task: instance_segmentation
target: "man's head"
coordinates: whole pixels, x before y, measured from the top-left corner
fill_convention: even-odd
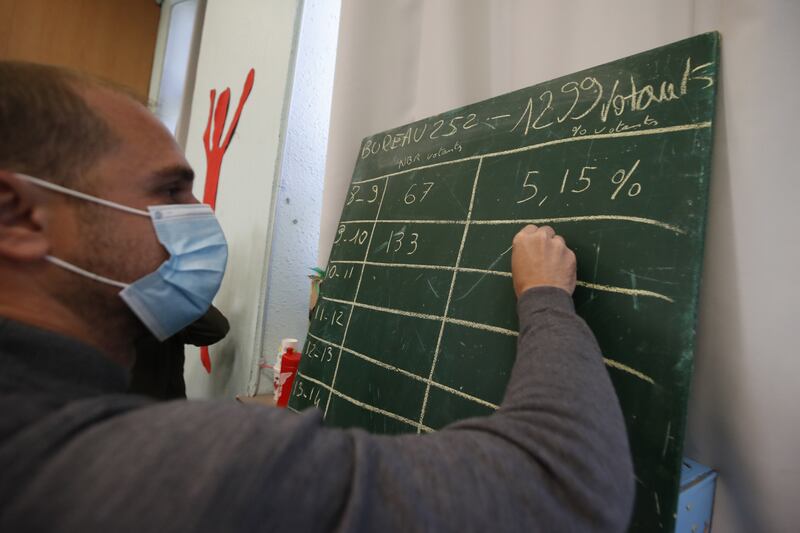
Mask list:
[[[78,178],[99,157],[113,148],[119,141],[103,118],[93,112],[78,91],[92,85],[89,79],[71,71],[35,64],[12,62],[0,62],[0,161],[0,169],[15,169],[19,172],[43,177],[66,185]]]
[[[193,173],[169,132],[140,103],[111,86],[59,68],[20,63],[0,62],[0,315],[75,336],[111,352],[129,344],[133,337],[144,330],[117,295],[118,290],[63,270],[45,261],[49,254],[104,277],[129,283],[155,270],[169,256],[157,240],[150,220],[40,188],[17,178],[15,173],[27,174],[133,208],[144,209],[151,205],[196,203],[191,190]]]

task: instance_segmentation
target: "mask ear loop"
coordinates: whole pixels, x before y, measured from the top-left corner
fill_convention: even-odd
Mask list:
[[[28,175],[19,173],[14,173],[16,177],[33,184],[49,190],[126,212],[132,214],[143,216],[150,218],[150,212],[133,208],[111,201],[95,197],[82,192],[73,190],[45,180]],[[110,279],[85,270],[61,259],[47,254],[44,258],[49,262],[69,271],[93,280],[123,289],[127,288],[129,284]]]
[[[24,174],[18,173],[13,174],[24,181],[27,181],[43,188],[78,198],[104,206],[120,210],[125,212],[150,218],[150,212],[130,207],[111,201],[103,199],[78,191],[73,190],[45,180]]]
[[[74,273],[81,275],[93,280],[113,286],[123,289],[127,288],[129,284],[113,280],[93,273],[80,268],[72,264],[53,256],[48,255],[44,257],[47,261]]]

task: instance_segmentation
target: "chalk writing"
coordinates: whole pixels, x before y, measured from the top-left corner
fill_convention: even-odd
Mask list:
[[[312,386],[306,390],[304,387],[304,380],[302,379],[295,380],[294,393],[295,396],[310,400],[315,407],[319,407],[320,403],[320,388],[316,386]]]
[[[416,188],[418,184],[414,183],[409,188],[404,195],[403,202],[407,205],[417,202],[417,195],[411,192]],[[421,192],[419,198],[419,203],[423,202],[434,185],[434,182],[424,182],[421,188]]]
[[[597,117],[603,124],[614,118],[618,120],[611,125],[597,128],[592,133],[611,133],[658,125],[658,121],[649,115],[627,123],[621,118],[629,114],[642,112],[683,98],[693,91],[709,90],[716,83],[710,74],[715,66],[714,62],[706,62],[696,65],[693,57],[687,57],[680,71],[655,82],[641,82],[633,75],[604,82],[593,76],[569,80],[555,87],[545,89],[526,99],[524,108],[520,111],[494,113],[486,118],[474,113],[470,113],[418,123],[407,127],[404,131],[365,139],[360,152],[360,159],[367,159],[380,153],[389,153],[427,141],[445,139],[458,135],[471,134],[474,127],[485,127],[493,130],[504,123],[508,124],[508,132],[527,136],[533,132],[545,130],[562,123]],[[452,147],[442,147],[426,156],[417,153],[400,157],[395,164],[400,169],[418,162],[431,160],[464,149],[457,141]],[[573,135],[585,135],[591,132],[580,124],[572,128]]]
[[[342,320],[344,315],[344,311],[333,309],[332,310],[323,305],[317,305],[313,315],[313,320],[338,326],[344,326]]]

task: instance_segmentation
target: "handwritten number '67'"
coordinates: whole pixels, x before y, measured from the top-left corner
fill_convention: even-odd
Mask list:
[[[414,194],[412,192],[418,184],[414,183],[410,187],[405,194],[403,199],[405,204],[408,205],[415,203],[417,200],[417,196]],[[435,182],[424,182],[422,186],[422,193],[419,199],[420,204],[424,200],[432,188]]]

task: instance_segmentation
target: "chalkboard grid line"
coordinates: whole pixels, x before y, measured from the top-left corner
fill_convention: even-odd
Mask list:
[[[419,318],[434,321],[440,321],[464,326],[472,328],[515,337],[518,336],[518,332],[513,330],[496,326],[449,317],[385,307],[372,305],[359,302],[337,299],[324,296],[320,299],[331,302],[358,307],[365,309],[393,314],[415,318]]]
[[[435,321],[443,321],[449,323],[482,330],[514,337],[518,336],[518,332],[504,328],[455,318],[396,309],[371,305],[358,302],[352,302],[345,300],[336,299],[322,296],[321,299],[336,303],[355,306],[370,310]],[[604,362],[609,366],[627,373],[651,384],[656,384],[654,380],[649,376],[631,367],[613,359],[604,357]]]
[[[421,431],[431,432],[436,431],[429,427],[396,414],[343,394],[329,386],[302,373],[298,373],[300,377],[326,389],[331,393],[361,408],[384,415],[390,418],[401,421]],[[309,333],[308,335],[316,340],[347,352],[368,362],[389,370],[394,371],[418,381],[427,382],[426,379],[368,356]],[[498,405],[431,380],[431,385],[444,391],[495,410],[499,409]],[[617,361],[604,357],[603,360],[606,365],[633,375],[653,385],[657,384],[651,377]],[[300,412],[293,408],[288,407],[295,412]]]
[[[621,363],[615,360],[604,357],[603,360],[606,365],[617,369],[632,375],[640,379],[653,385],[657,385],[653,378],[639,371]]]
[[[422,424],[426,413],[430,389],[437,363],[440,350],[443,333],[447,320],[447,316],[451,302],[456,280],[458,274],[458,270],[469,229],[470,221],[472,214],[477,186],[483,162],[483,158],[479,158],[477,167],[473,181],[471,196],[461,240],[452,274],[451,281],[434,352],[431,367],[427,381],[420,414],[419,423]],[[364,270],[362,267],[362,274]]]
[[[415,421],[394,413],[357,400],[314,378],[312,378],[298,371],[296,375],[304,380],[328,390],[329,392],[328,402],[330,402],[330,398],[335,395],[357,406],[369,411],[377,413],[409,425],[415,428],[420,432],[424,431],[429,433],[436,431],[431,428]]]
[[[643,136],[709,128],[713,125],[711,121],[702,122],[642,130],[585,135],[573,137],[568,137],[524,146],[517,148],[483,154],[468,156],[458,159],[430,164],[406,169],[363,180],[354,180],[350,184],[360,184],[430,168],[479,159],[509,155],[564,143],[590,140],[590,141],[613,138]]]
[[[347,260],[333,260],[328,263],[335,264],[349,264],[396,268],[409,268],[465,272],[506,277],[513,276],[510,272],[463,267],[457,267],[442,265],[434,265],[403,263],[393,263]],[[652,297],[666,301],[670,303],[674,303],[674,299],[658,292],[642,289],[637,289],[592,283],[578,280],[576,284],[582,287],[600,291],[616,293],[639,297]]]
[[[425,378],[404,370],[343,346],[309,333],[310,337],[351,354],[365,361],[388,370],[393,371],[420,382],[428,382]],[[431,432],[435,430],[419,423],[364,402],[354,399],[335,390],[334,394],[347,401],[367,410],[381,414],[393,419],[401,421],[423,431]],[[498,405],[434,381],[430,380],[430,385],[462,398],[496,410],[499,409]],[[653,385],[657,384],[651,377],[617,361],[604,357],[603,360],[606,365],[635,376]],[[300,373],[301,378],[314,383],[332,392],[334,390],[330,387],[319,381]],[[295,412],[299,412],[295,409],[290,407]]]
[[[420,382],[427,383],[427,379],[405,370],[386,363],[351,349],[319,337],[308,332],[308,336],[327,344],[335,348],[340,349],[351,354],[356,357],[380,367],[403,375]],[[496,410],[500,407],[496,404],[453,388],[431,380],[431,385],[451,394]]]
[[[366,261],[377,224],[377,220],[379,219],[383,201],[388,187],[388,178],[384,183],[383,189],[373,223],[371,231],[369,235],[364,257]],[[330,389],[333,392],[335,385],[342,354],[342,349],[340,348],[338,353],[337,360],[332,379]],[[346,342],[348,330],[354,310],[354,305],[351,305],[344,331],[341,343],[343,347]],[[364,269],[362,267],[358,280],[353,300],[357,300],[364,273]],[[329,393],[323,416],[326,417],[329,409],[332,395]]]
[[[499,225],[550,224],[574,222],[617,221],[633,222],[660,227],[671,231],[677,234],[686,234],[686,230],[674,225],[648,218],[622,215],[585,215],[583,216],[558,217],[531,219],[490,219],[486,220],[474,219],[469,222],[474,225]],[[467,220],[435,220],[415,219],[403,220],[383,219],[375,220],[340,220],[340,225],[348,224],[371,223],[421,224],[458,225],[465,224]]]

